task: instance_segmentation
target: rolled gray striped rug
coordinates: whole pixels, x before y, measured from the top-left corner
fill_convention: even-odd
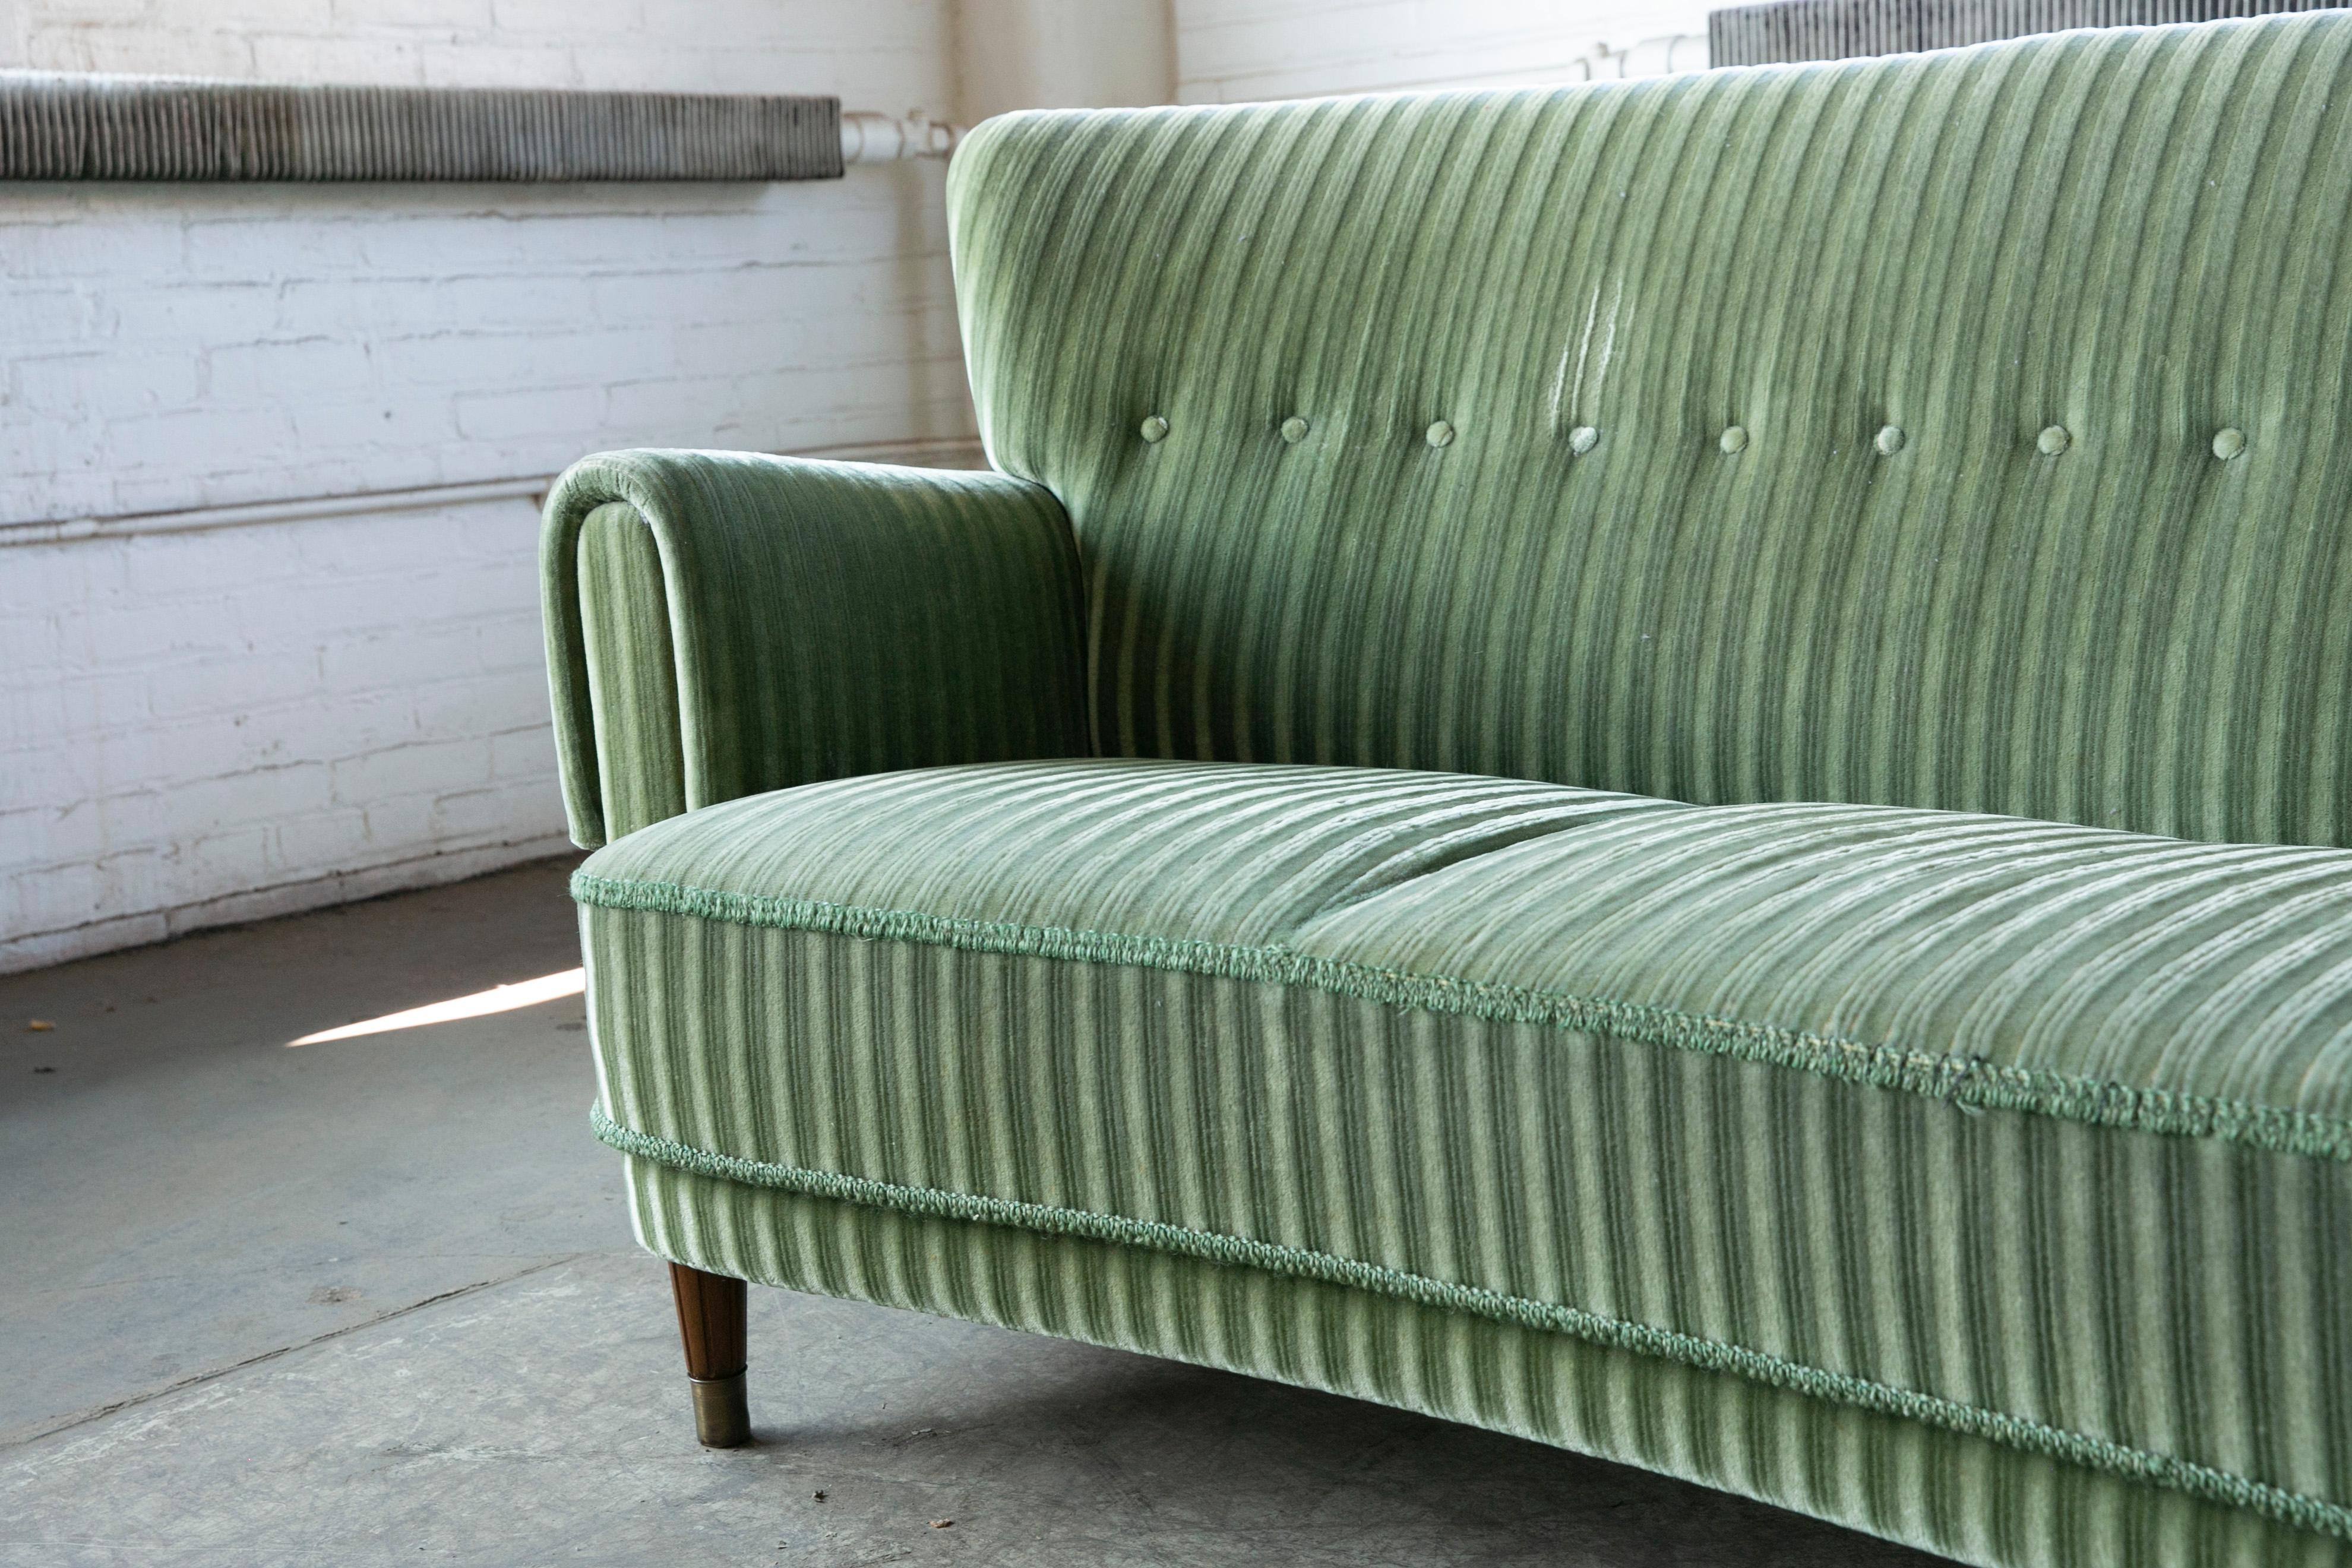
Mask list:
[[[46,72],[0,72],[0,179],[197,181],[485,181],[800,180],[841,176],[839,100],[827,97],[269,84],[181,78]]]
[[[1709,14],[1709,61],[1714,68],[1857,58],[1952,47],[2033,34],[2072,29],[2193,22],[2332,8],[2311,0],[1774,0],[1770,3],[1720,8]]]

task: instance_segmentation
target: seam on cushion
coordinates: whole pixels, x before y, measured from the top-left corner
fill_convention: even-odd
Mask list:
[[[1252,945],[996,921],[730,892],[670,883],[597,877],[582,870],[571,878],[572,897],[585,905],[1008,955],[1155,969],[1314,989],[1376,1004],[1513,1024],[1528,1024],[1784,1067],[1855,1083],[1939,1099],[1965,1109],[2024,1111],[2102,1127],[2226,1141],[2273,1152],[2352,1163],[2352,1119],[2021,1067],[1578,994],[1394,969],[1301,953],[1281,944]]]
[[[1735,1344],[1570,1307],[1451,1282],[1337,1255],[1119,1215],[889,1182],[759,1161],[712,1152],[620,1125],[592,1101],[590,1124],[596,1139],[626,1154],[697,1175],[908,1213],[1139,1247],[1360,1289],[1721,1373],[1831,1402],[1910,1419],[2242,1509],[2297,1527],[2352,1541],[2352,1509],[2228,1471],[2011,1414],[1824,1369]]]
[[[1669,815],[1706,809],[1660,797],[1620,796],[1611,803],[1565,818],[1547,814],[1538,822],[1496,831],[1484,830],[1461,836],[1470,841],[1418,859],[1412,850],[1397,858],[1406,868],[1396,871],[1394,861],[1356,879],[1326,897],[1295,923],[1294,932],[1389,893],[1528,845],[1545,842],[1569,833],[1618,826],[1630,817],[1636,820],[1662,812]]]

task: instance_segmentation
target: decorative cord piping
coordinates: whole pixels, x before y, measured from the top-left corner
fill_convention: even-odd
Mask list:
[[[2100,1127],[2221,1140],[2274,1152],[2352,1163],[2352,1119],[2074,1076],[1672,1009],[1527,986],[1423,973],[1303,953],[1279,944],[1251,945],[995,921],[729,892],[671,883],[603,878],[580,871],[570,879],[572,899],[590,906],[686,916],[743,925],[931,945],[977,952],[1146,968],[1313,989],[1371,1003],[1508,1024],[1534,1025],[1798,1069],[1844,1081],[1927,1096],[1967,1109],[2025,1111]]]
[[[1052,1236],[1129,1245],[1183,1257],[1348,1287],[1528,1329],[1559,1332],[1596,1345],[1658,1357],[1850,1406],[1902,1417],[2239,1508],[2305,1530],[2352,1541],[2352,1509],[2213,1468],[2001,1412],[1817,1367],[1729,1343],[1574,1308],[1450,1282],[1340,1256],[1119,1215],[891,1183],[720,1154],[622,1126],[592,1102],[591,1127],[597,1139],[622,1152],[693,1174],[932,1217],[1006,1226]]]

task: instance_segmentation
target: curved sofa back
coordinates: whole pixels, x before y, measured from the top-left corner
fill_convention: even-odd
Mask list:
[[[2340,13],[2032,38],[1948,53],[1564,88],[1005,117],[981,127],[952,166],[950,204],[964,336],[984,438],[1000,468],[1050,487],[1073,518],[1086,570],[1094,741],[1104,753],[1421,767],[1522,776],[1709,802],[1812,799],[1982,810],[2223,841],[2352,844],[2352,17]]]

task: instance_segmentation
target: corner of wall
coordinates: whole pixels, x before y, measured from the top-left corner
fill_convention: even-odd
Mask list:
[[[953,47],[958,120],[967,125],[1018,109],[1116,107],[1173,102],[1176,89],[1175,26],[1171,0],[954,0],[950,31]]]

